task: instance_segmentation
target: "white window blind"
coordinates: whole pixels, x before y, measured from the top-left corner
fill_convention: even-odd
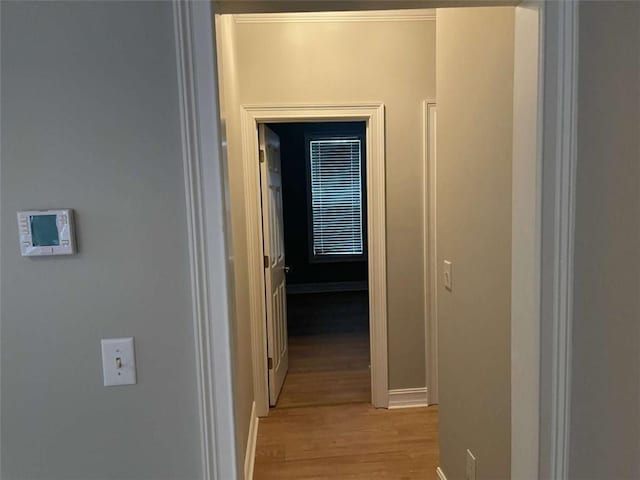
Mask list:
[[[359,255],[364,254],[363,243],[362,218],[361,140],[352,138],[330,138],[332,139],[310,140],[311,186],[311,193],[313,232],[313,254],[317,256]]]

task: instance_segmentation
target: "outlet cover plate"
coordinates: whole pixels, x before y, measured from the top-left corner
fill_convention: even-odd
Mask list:
[[[467,448],[466,455],[467,453],[466,460],[466,476],[465,480],[476,480],[476,458],[471,451]]]

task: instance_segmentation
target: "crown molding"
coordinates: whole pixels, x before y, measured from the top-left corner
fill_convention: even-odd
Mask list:
[[[239,24],[270,23],[331,23],[354,22],[382,22],[405,21],[436,21],[436,9],[410,9],[408,10],[353,11],[333,12],[276,13],[254,14],[237,14],[233,15],[235,22]]]

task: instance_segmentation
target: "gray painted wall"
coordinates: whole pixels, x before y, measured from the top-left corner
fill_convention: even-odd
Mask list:
[[[201,477],[193,335],[190,303],[185,212],[172,13],[170,2],[2,3],[1,176],[1,391],[2,479],[193,479]],[[74,257],[30,259],[19,256],[15,214],[20,208],[67,207],[76,209],[80,253]],[[135,336],[139,383],[135,386],[103,388],[99,342],[101,337]]]
[[[638,479],[640,475],[640,201],[640,2],[604,2],[583,2],[580,6],[580,35],[578,121],[578,147],[573,345],[572,409],[570,455],[570,479]]]

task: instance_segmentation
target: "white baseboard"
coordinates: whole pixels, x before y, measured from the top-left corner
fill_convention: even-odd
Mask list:
[[[419,388],[414,388],[389,390],[388,395],[388,408],[391,409],[421,407],[429,406],[428,405],[427,387],[423,387]]]
[[[442,467],[437,467],[436,472],[439,479],[440,480],[447,480],[447,478],[442,469],[440,468]]]
[[[255,460],[257,438],[259,418],[256,413],[256,403],[253,401],[251,412],[250,424],[246,449],[244,467],[244,480],[252,480],[253,476]]]
[[[365,291],[368,289],[368,285],[367,281],[347,281],[343,282],[328,282],[318,283],[296,284],[287,284],[287,294],[325,293],[342,292],[361,291]]]

